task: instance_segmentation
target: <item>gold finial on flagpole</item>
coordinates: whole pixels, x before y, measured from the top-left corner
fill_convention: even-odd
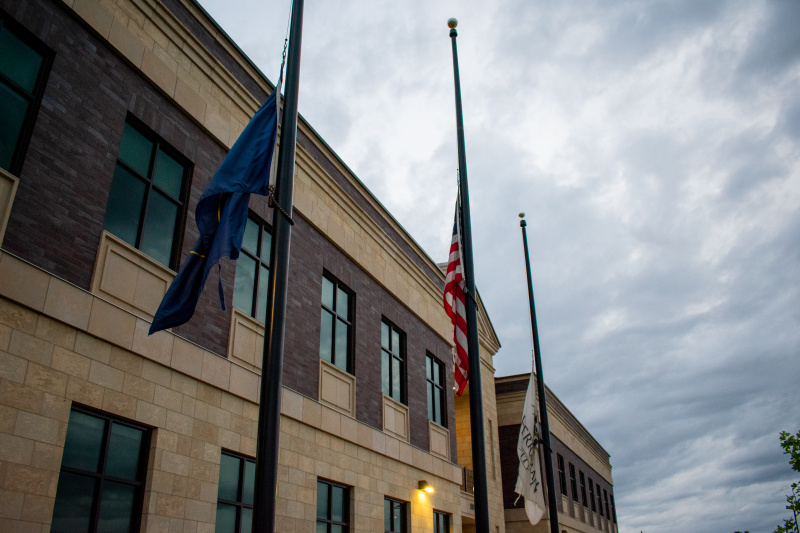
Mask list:
[[[457,26],[458,22],[456,18],[452,17],[448,19],[447,23],[449,28],[451,29],[455,29]]]
[[[523,218],[525,217],[525,213],[524,212],[520,212],[519,214],[519,218]]]

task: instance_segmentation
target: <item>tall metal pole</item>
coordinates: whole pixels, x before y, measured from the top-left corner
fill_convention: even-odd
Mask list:
[[[271,533],[275,532],[278,461],[283,363],[291,233],[291,222],[295,162],[298,98],[303,12],[303,0],[294,0],[293,2],[282,119],[275,196],[277,204],[273,206],[273,234],[271,247],[270,276],[267,300],[266,327],[263,357],[258,428],[253,518],[253,533]]]
[[[550,434],[547,414],[544,383],[543,376],[534,299],[526,231],[526,222],[523,217],[525,213],[520,213],[520,223],[523,241],[527,274],[527,281],[534,352],[535,367],[538,397],[542,428],[542,435],[544,450],[545,469],[548,495],[548,503],[551,533],[559,533],[558,512],[555,493],[552,459],[552,451],[550,443]]]
[[[469,375],[469,393],[472,451],[474,478],[474,494],[476,533],[489,533],[489,520],[488,491],[486,475],[486,460],[484,424],[481,381],[481,364],[478,337],[477,312],[472,246],[470,210],[463,123],[456,39],[457,19],[451,18],[448,23],[452,45],[454,71],[459,173],[459,187],[461,202],[462,229],[464,272],[466,287],[466,310]]]

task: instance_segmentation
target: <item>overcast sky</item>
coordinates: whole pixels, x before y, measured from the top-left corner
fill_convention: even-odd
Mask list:
[[[446,260],[452,226],[457,160],[451,46],[445,20],[457,17],[477,285],[503,346],[494,359],[498,376],[530,372],[530,327],[518,211],[526,212],[545,378],[550,387],[611,455],[620,532],[770,532],[788,516],[784,498],[794,477],[779,446],[778,431],[800,429],[800,8],[799,0],[735,1],[616,1],[466,0],[462,1],[306,0],[299,107],[300,112],[436,262]],[[276,80],[291,0],[200,0],[213,16],[270,79]]]

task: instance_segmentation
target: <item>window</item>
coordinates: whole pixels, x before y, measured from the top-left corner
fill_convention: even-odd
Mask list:
[[[320,358],[347,372],[352,371],[351,358],[352,334],[352,319],[353,297],[349,290],[340,283],[326,276],[322,280],[320,347]]]
[[[250,532],[252,528],[253,500],[255,472],[255,463],[253,459],[224,450],[221,455],[216,522],[215,533],[235,533]]]
[[[404,334],[393,325],[384,319],[381,326],[382,366],[382,389],[384,394],[401,403],[405,403],[405,382],[404,345]]]
[[[445,389],[444,366],[440,361],[430,354],[427,354],[426,359],[427,394],[428,418],[442,426],[446,427],[447,418],[445,414],[446,410],[445,403]]]
[[[567,488],[566,477],[564,467],[564,460],[562,455],[557,454],[558,476],[559,474],[560,490],[561,494],[567,496]]]
[[[27,147],[44,90],[53,56],[53,52],[31,33],[0,10],[0,125],[0,167],[15,175],[19,175]]]
[[[266,305],[269,280],[269,269],[271,249],[271,235],[269,227],[264,223],[259,222],[251,212],[247,218],[242,245],[241,253],[236,262],[236,268],[233,301],[233,306],[264,323],[266,319]]]
[[[578,501],[578,496],[576,478],[574,465],[571,463],[569,463],[570,484],[571,488],[571,492],[573,501]]]
[[[603,489],[603,497],[605,508],[605,516],[610,519],[610,512],[608,498],[608,494],[606,490],[607,489]]]
[[[582,503],[584,507],[588,506],[585,481],[584,473],[581,470],[579,473],[581,496]]]
[[[449,533],[449,515],[445,513],[438,511],[433,510],[433,533]]]
[[[590,477],[588,480],[589,492],[589,499],[591,504],[591,508],[593,512],[596,512],[596,506],[594,496],[594,486],[592,481]]]
[[[136,119],[129,117],[125,125],[119,147],[119,152],[109,196],[104,225],[105,229],[164,265],[176,268],[180,233],[190,164],[187,160]]]
[[[347,533],[349,530],[349,490],[346,486],[331,482],[318,480],[317,487],[317,520],[316,533]]]
[[[596,484],[597,505],[599,508],[598,513],[599,511],[600,516],[604,516],[603,505],[601,497],[601,489],[599,484],[600,483]]]
[[[149,447],[149,429],[108,415],[75,406],[70,414],[62,460],[51,529],[53,533],[81,531],[109,531],[122,532],[139,530]]]
[[[403,502],[389,498],[384,498],[384,527],[385,533],[406,533],[407,529],[406,522],[406,502]]]

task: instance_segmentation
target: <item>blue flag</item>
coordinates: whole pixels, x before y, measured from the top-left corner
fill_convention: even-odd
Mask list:
[[[240,253],[248,212],[249,197],[251,193],[267,196],[269,192],[269,181],[271,165],[276,144],[278,116],[278,96],[281,91],[277,87],[250,121],[225,158],[203,193],[196,207],[195,218],[200,233],[200,237],[163,298],[151,325],[150,334],[186,323],[192,316],[210,271],[224,256],[236,260]],[[220,276],[219,291],[221,307],[225,309],[223,289]]]

